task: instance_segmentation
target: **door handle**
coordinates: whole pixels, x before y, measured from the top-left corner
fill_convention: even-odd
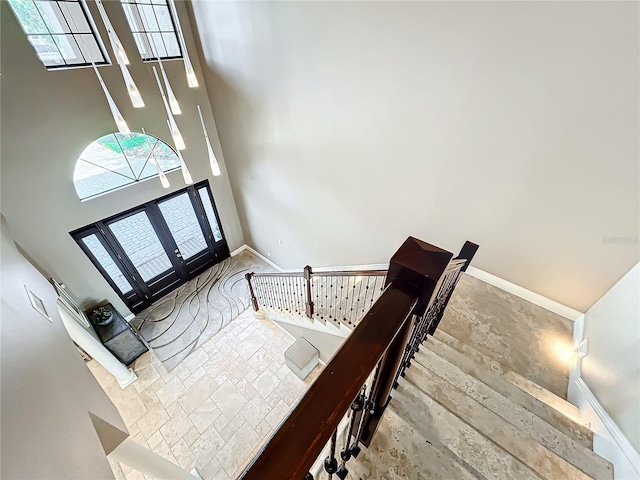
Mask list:
[[[178,258],[182,258],[182,256],[179,250],[180,249],[175,249],[174,253],[175,253]]]

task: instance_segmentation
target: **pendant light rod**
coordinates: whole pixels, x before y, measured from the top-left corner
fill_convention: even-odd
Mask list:
[[[96,0],[100,15],[107,30],[111,45],[118,65],[119,65],[128,94],[134,108],[143,108],[145,105],[139,90],[134,81],[127,67],[129,62],[123,47],[114,30],[102,3],[102,0]]]
[[[136,85],[126,65],[119,60],[118,61],[128,94],[134,108],[141,108],[145,106],[145,105],[139,90]]]
[[[157,72],[157,71],[154,65],[152,68],[157,82],[158,87],[160,91],[167,115],[168,119],[169,128],[176,147],[178,150],[182,150],[186,149],[186,145],[173,116],[170,109]]]
[[[107,15],[103,5],[102,0],[96,0],[96,4],[108,34],[109,39],[113,50],[118,62],[121,60],[125,65],[129,65],[130,63],[125,51]]]
[[[201,122],[204,134],[206,144],[212,173],[215,176],[220,176],[221,174],[220,168],[216,157],[211,145],[204,121],[200,106],[197,104],[197,108]]]
[[[188,185],[193,184],[193,180],[185,161],[180,152],[180,150],[176,149],[176,153],[178,156],[180,163],[184,181]],[[171,126],[169,120],[170,119],[167,119],[167,123],[169,127],[170,131],[171,130]]]
[[[171,11],[175,19],[176,31],[181,46],[183,51],[183,58],[188,84],[190,88],[195,88],[199,86],[198,80],[197,78],[190,59],[180,22],[174,0],[168,0]]]
[[[156,167],[157,168],[159,177],[163,188],[169,188],[170,184],[164,172],[160,166],[155,155],[155,150],[157,145],[158,140],[156,140],[156,144],[152,147],[149,141],[149,137],[146,132],[143,126],[141,129],[143,134],[145,137],[145,141],[150,151],[150,155],[149,158]]]
[[[93,69],[103,90],[113,117],[116,124],[120,133],[124,135],[129,135],[131,132],[127,124],[114,101],[94,62],[92,62]]]
[[[152,30],[149,18],[147,16],[146,10],[141,11],[138,7],[135,11],[145,30],[145,37],[150,48],[152,56],[156,58],[163,78],[166,91],[167,92],[168,102],[174,115],[180,115],[182,112],[179,104],[168,79],[154,36],[148,33]]]
[[[80,36],[85,52],[83,52],[78,43],[79,52],[84,56],[86,52],[86,58],[90,60],[94,71],[103,90],[113,117],[119,132],[124,135],[129,135],[131,132],[124,118],[118,108],[109,91],[92,58],[89,54],[89,50],[83,36]],[[70,17],[76,31],[78,30],[77,25],[72,15]]]

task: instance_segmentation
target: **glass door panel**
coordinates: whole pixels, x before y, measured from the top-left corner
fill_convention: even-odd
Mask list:
[[[111,256],[95,234],[92,234],[85,237],[81,240],[91,253],[95,259],[102,267],[122,294],[132,291],[132,287],[120,268],[116,264]]]
[[[210,196],[209,191],[207,187],[198,188],[198,193],[204,209],[208,223],[213,233],[214,241],[217,242],[221,241],[223,238],[218,222]]]
[[[158,205],[161,213],[182,257],[185,261],[193,257],[208,248],[204,235],[192,203],[188,193],[186,192],[161,202]]]
[[[109,224],[109,228],[113,234],[144,282],[147,282],[174,268],[164,248],[145,211],[141,211],[122,219]]]

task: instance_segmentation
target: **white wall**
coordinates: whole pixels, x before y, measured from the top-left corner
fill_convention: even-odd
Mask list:
[[[582,377],[602,406],[613,419],[637,451],[640,451],[640,263],[631,270],[585,314],[584,338],[588,338],[589,351],[582,364]]]
[[[109,424],[125,438],[127,430],[116,408],[96,381],[68,336],[59,317],[56,303],[57,297],[52,287],[16,249],[2,219],[1,258],[2,297],[0,301],[1,327],[1,362],[2,366],[1,387],[1,477],[5,479],[64,479],[69,478],[100,479],[113,478],[103,447],[89,416],[90,412]],[[31,308],[25,286],[43,301],[52,323]]]
[[[63,71],[47,71],[37,57],[6,2],[0,2],[2,26],[2,125],[2,209],[16,241],[47,274],[66,284],[75,297],[84,303],[108,299],[125,315],[127,310],[114,292],[69,235],[70,231],[184,187],[180,171],[168,175],[172,186],[170,190],[163,190],[157,178],[84,202],[78,200],[72,181],[76,159],[88,144],[101,136],[116,131],[107,103],[92,69],[75,69]],[[230,249],[243,245],[243,236],[215,127],[184,4],[176,2],[188,46],[201,86],[195,89],[188,89],[182,61],[165,62],[166,70],[183,111],[176,119],[188,147],[183,153],[195,181],[209,179]],[[131,61],[130,70],[147,105],[140,110],[132,108],[117,65],[99,68],[117,104],[134,132],[143,127],[151,134],[172,143],[166,124],[166,116],[150,65],[141,62],[120,2],[108,1],[105,7]],[[201,126],[196,108],[197,104],[201,105],[210,136],[223,173],[220,177],[211,177]],[[104,40],[108,39],[94,2],[87,2]]]
[[[200,40],[205,75],[247,242],[284,267],[386,263],[397,245],[410,234],[456,252],[467,238],[481,245],[474,266],[584,312],[639,259],[637,239],[639,232],[639,4],[635,2],[235,2],[195,1],[190,4]]]

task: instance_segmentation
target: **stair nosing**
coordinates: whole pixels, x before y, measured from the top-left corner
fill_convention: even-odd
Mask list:
[[[479,385],[484,385],[489,392],[494,392],[498,401],[502,400],[507,404],[513,405],[516,410],[516,416],[526,415],[528,422],[536,418],[546,426],[547,432],[558,438],[557,447],[546,442],[544,434],[536,435],[536,426],[532,425],[531,429],[526,430],[500,413],[465,391],[442,376],[437,369],[433,369],[422,360],[416,356],[415,370],[409,369],[406,379],[411,382],[436,401],[438,400],[416,383],[418,369],[425,371],[428,378],[432,378],[436,381],[445,384],[446,388],[451,389],[454,395],[463,396],[470,401],[472,405],[478,404],[480,408],[489,412],[489,417],[497,417],[506,425],[502,429],[510,435],[523,436],[539,445],[548,452],[553,463],[559,460],[569,465],[590,478],[606,478],[613,479],[613,471],[610,463],[587,448],[561,432],[523,407],[512,401],[479,380],[475,379]],[[493,441],[496,441],[481,431],[474,425],[447,406],[443,406]],[[565,444],[565,452],[577,451],[577,458],[568,459],[562,451],[561,442]],[[445,359],[439,358],[461,372],[465,378],[470,376]],[[425,357],[429,354],[421,352],[421,356]],[[481,397],[486,394],[478,393],[478,397]],[[435,352],[430,352],[436,356]]]
[[[539,385],[513,370],[499,361],[473,347],[447,332],[442,329],[439,329],[434,333],[433,338],[466,356],[468,355],[454,345],[459,345],[473,353],[473,355],[483,359],[486,363],[490,363],[498,365],[504,378],[517,387],[548,405],[578,423],[577,417],[579,410],[576,406],[542,386]],[[545,401],[520,384],[516,383],[516,381],[529,385],[533,389],[543,392],[544,396],[550,398],[554,399],[554,403],[560,403],[565,411]],[[497,373],[497,371],[491,370],[492,372]],[[567,412],[571,410],[571,414]]]
[[[441,349],[447,353],[444,358],[467,374],[466,368],[459,365],[457,361],[450,359],[458,357],[473,363],[477,371],[482,371],[494,381],[489,383],[481,378],[476,373],[467,373],[470,375],[488,386],[502,395],[507,396],[495,385],[502,383],[508,390],[520,397],[519,399],[509,398],[512,401],[519,404],[539,417],[561,432],[592,450],[593,448],[593,432],[589,429],[558,410],[518,387],[507,380],[500,375],[481,366],[465,355],[434,337],[429,337],[425,343],[420,348]],[[578,436],[567,427],[565,428],[563,424],[556,425],[554,421],[561,421],[562,419],[568,421],[573,429],[579,432],[581,436]],[[522,397],[528,399],[530,404],[535,406],[536,411],[532,410],[521,402]]]
[[[493,452],[504,460],[498,462],[493,466],[503,465],[506,469],[499,472],[495,471],[487,471],[483,472],[479,470],[471,463],[473,459],[465,459],[462,453],[458,454],[448,446],[449,450],[465,464],[470,465],[472,469],[478,472],[481,478],[500,480],[504,479],[505,475],[511,478],[520,480],[523,474],[532,479],[543,479],[537,473],[503,448],[453,413],[444,406],[424,392],[410,381],[405,378],[401,382],[396,392],[396,401],[401,402],[403,397],[410,396],[416,397],[421,396],[426,396],[429,402],[446,413],[446,422],[451,423],[452,421],[466,426],[468,431],[471,431],[486,444],[484,448],[488,445],[492,445]],[[476,459],[479,468],[492,468],[490,462],[482,461]],[[504,465],[504,461],[508,459],[510,465]],[[466,434],[461,434],[459,438],[466,438]],[[420,432],[425,439],[429,437]],[[520,471],[512,470],[517,466]],[[425,401],[425,408],[434,408],[427,406]],[[473,446],[477,445],[474,440]],[[413,389],[417,394],[412,392]]]

